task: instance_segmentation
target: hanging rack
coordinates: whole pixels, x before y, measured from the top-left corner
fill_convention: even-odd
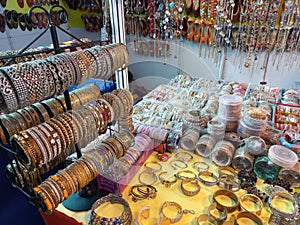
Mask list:
[[[48,18],[48,22],[47,26],[43,32],[41,33],[27,45],[16,54],[12,55],[1,56],[0,59],[9,59],[5,64],[5,66],[11,63],[18,57],[48,52],[53,52],[53,51],[57,54],[62,53],[65,49],[77,47],[87,46],[91,47],[98,43],[108,43],[108,40],[102,41],[103,40],[88,42],[86,43],[64,29],[57,25],[52,21],[51,16],[52,12],[56,9],[60,9],[60,15],[61,23],[67,23],[68,19],[68,14],[66,10],[62,6],[58,5],[52,5],[48,11],[44,7],[36,5],[29,9],[28,15],[31,21],[30,22],[34,23],[31,18],[33,11],[37,9],[41,10],[46,14]],[[0,143],[0,149],[6,151],[10,160],[14,159],[17,169],[11,164],[13,172],[17,181],[17,185],[13,185],[18,189],[26,196],[31,204],[37,205],[36,199],[31,186],[26,182],[24,175],[22,171],[20,163],[16,156],[17,156],[17,153],[11,149],[11,147],[8,143],[8,147],[4,146]],[[46,34],[49,29],[50,31],[53,47],[54,48],[30,52],[24,52],[45,34]],[[58,37],[56,28],[79,42],[80,43],[70,46],[59,47]],[[63,94],[66,102],[67,111],[72,109],[69,92],[67,89]],[[77,144],[75,144],[77,158],[81,158],[82,154]],[[19,170],[23,180],[25,182],[23,187],[19,176],[16,176],[18,173]],[[24,165],[27,170],[25,165]]]

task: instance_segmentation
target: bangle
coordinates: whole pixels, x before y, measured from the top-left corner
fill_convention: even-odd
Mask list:
[[[184,169],[188,167],[188,166],[185,162],[178,160],[172,160],[170,163],[172,167],[176,170],[177,168]]]
[[[194,179],[196,180],[188,180],[184,179],[186,180],[182,180],[181,185],[181,189],[184,195],[189,196],[194,196],[200,192],[200,186],[198,182],[198,180]],[[186,185],[186,184],[195,186],[195,190],[187,190]]]
[[[216,220],[215,221],[214,217],[210,216],[207,214],[201,214],[197,219],[197,225],[216,225],[218,224]]]
[[[110,222],[112,222],[112,224],[118,224],[130,225],[132,221],[132,213],[130,207],[128,203],[121,195],[110,194],[108,195],[103,197],[99,199],[93,204],[92,209],[92,210],[89,222],[90,225],[105,224],[111,224]],[[116,217],[109,218],[101,216],[96,213],[96,209],[106,203],[115,204],[119,204],[123,205],[124,208],[122,213],[120,216]]]
[[[237,178],[237,171],[232,168],[228,166],[221,166],[223,167],[219,167],[218,174],[219,172],[219,177],[224,176],[228,176],[234,179]]]
[[[209,167],[209,164],[205,163],[207,162],[203,162],[197,161],[199,162],[194,162],[193,167],[199,172],[201,172],[208,171]]]
[[[277,214],[285,218],[290,218],[295,215],[298,211],[298,206],[297,202],[293,196],[291,194],[282,192],[276,192],[278,193],[274,193],[271,197],[270,195],[269,200],[268,198],[269,205],[273,214]],[[281,201],[285,202],[285,204],[291,205],[293,206],[293,210],[289,211],[278,208],[278,202]],[[290,204],[286,203],[288,202],[292,204]]]
[[[227,210],[224,206],[220,205],[219,205],[215,202],[208,207],[209,217],[212,218],[216,221],[217,221],[217,224],[223,224],[223,223],[227,218]],[[219,213],[214,213],[217,211]]]
[[[218,184],[220,188],[229,190],[233,192],[239,191],[241,182],[240,181],[237,177],[233,177],[227,174],[226,174],[219,176]]]
[[[171,177],[174,179],[167,179],[169,180],[164,179],[162,175],[164,174],[168,174],[167,173],[165,170],[164,172],[162,172],[158,175],[159,179],[163,185],[167,188],[171,187],[171,185],[176,183],[177,181],[177,176],[175,174]]]
[[[143,171],[143,172],[139,174],[138,179],[141,184],[146,185],[150,185],[154,184],[157,180],[158,179],[155,173],[151,171],[147,170]],[[150,182],[147,182],[143,181],[142,177],[144,177],[144,174],[146,178],[149,178],[151,175],[153,178],[154,179]]]
[[[222,206],[226,208],[229,213],[233,212],[234,211],[238,208],[239,204],[239,200],[237,196],[231,191],[223,189],[222,189],[215,191],[213,195],[213,199],[217,204]],[[223,201],[219,201],[221,200],[217,197],[219,196],[225,196],[231,199],[232,200],[230,201],[235,203],[232,205],[224,204]]]
[[[211,172],[205,171],[201,172],[199,172],[198,175],[198,180],[202,183],[208,186],[212,186],[217,184],[218,182],[218,177]],[[208,176],[208,180],[207,178]],[[205,178],[207,179],[204,179]]]
[[[152,162],[146,162],[144,166],[145,166],[147,170],[153,173],[154,173],[162,169],[162,168],[161,164],[155,161],[150,161]],[[152,166],[156,166],[159,168],[150,167]]]
[[[263,207],[263,203],[260,198],[255,195],[251,194],[246,194],[240,197],[240,205],[241,209],[247,212],[254,213],[259,216],[261,213]],[[251,202],[251,204],[248,203]]]
[[[240,218],[245,218],[249,219],[255,223],[253,224],[259,225],[263,225],[263,223],[261,219],[256,215],[252,213],[248,212],[240,212],[236,215],[236,219],[235,224],[238,225],[240,224],[239,221]],[[244,224],[243,222],[242,224]]]
[[[135,185],[131,187],[129,194],[134,202],[136,202],[138,200],[149,199],[149,198],[153,199],[155,198],[157,194],[157,190],[154,186],[150,185]]]
[[[182,208],[178,203],[170,201],[165,201],[161,207],[160,210],[160,217],[164,219],[169,219],[171,223],[173,223],[177,222],[181,219],[183,215],[183,212]],[[174,207],[176,208],[177,216],[173,218],[171,218],[167,216],[166,216],[165,212],[165,208],[167,208],[168,207]]]
[[[187,152],[177,152],[179,153],[175,154],[175,158],[178,160],[183,161],[181,162],[186,162],[186,163],[193,159],[193,158],[192,154],[191,154]]]
[[[181,180],[192,181],[192,180],[196,180],[197,178],[196,174],[189,170],[182,170],[178,172],[177,171],[176,177]]]

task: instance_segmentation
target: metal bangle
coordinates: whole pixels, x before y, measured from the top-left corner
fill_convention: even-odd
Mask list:
[[[188,167],[188,165],[186,163],[179,160],[172,160],[170,163],[170,164],[175,170],[179,168],[180,169],[184,169]]]
[[[184,195],[189,196],[194,196],[200,192],[200,186],[198,182],[198,180],[194,179],[196,180],[188,180],[184,179],[183,181],[182,179],[181,185],[181,187],[180,185],[182,191]],[[185,188],[185,184],[191,184],[195,185],[196,189],[192,191],[188,190]]]
[[[263,203],[261,199],[255,195],[251,194],[246,194],[240,197],[240,206],[242,210],[252,213],[254,213],[259,216],[261,215],[261,212],[263,207]],[[245,203],[246,201],[250,201],[256,205],[258,207],[254,209],[248,208],[246,204]]]
[[[222,206],[228,210],[226,211],[230,213],[236,210],[239,206],[239,200],[237,196],[231,191],[224,189],[220,189],[216,191],[215,191],[213,195],[213,199],[217,204]],[[219,195],[224,195],[230,198],[231,198],[234,203],[235,204],[231,206],[225,205],[218,200],[217,197],[217,196],[221,196]]]
[[[218,182],[218,177],[211,172],[207,171],[202,171],[198,173],[198,180],[202,183],[208,186],[212,186],[217,184]],[[210,178],[210,180],[205,180],[203,177],[203,176],[213,178],[213,182]]]
[[[208,171],[209,167],[209,164],[205,162],[199,161],[193,163],[193,167],[199,172]]]
[[[223,223],[227,218],[227,210],[224,206],[220,205],[219,205],[215,202],[208,207],[209,217],[215,219],[213,220],[217,221],[217,224],[223,224]],[[217,217],[213,212],[216,210],[219,212]]]
[[[177,181],[177,177],[175,174],[171,177],[174,179],[169,180],[171,179],[166,180],[168,179],[164,179],[162,175],[164,174],[168,174],[166,173],[168,172],[164,171],[162,172],[158,175],[159,179],[163,185],[167,188],[171,187],[171,185],[176,183]]]
[[[256,224],[259,225],[263,225],[263,223],[261,219],[256,215],[252,213],[248,212],[240,212],[236,215],[236,219],[235,224],[238,225],[239,225],[239,224],[238,220],[241,218],[247,218],[251,220]]]
[[[138,179],[139,182],[144,185],[153,185],[158,179],[157,175],[151,171],[145,170],[139,174]],[[143,181],[142,177],[144,176],[148,178],[150,177],[150,174],[153,178],[154,179],[150,182],[147,182]],[[144,175],[147,174],[147,176]]]

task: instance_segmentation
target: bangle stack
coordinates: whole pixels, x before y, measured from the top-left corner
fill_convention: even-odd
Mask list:
[[[155,198],[157,194],[157,190],[154,186],[148,185],[135,185],[131,187],[130,191],[129,196],[131,196],[132,201],[136,202],[136,201],[140,200],[149,199],[149,198],[153,199]]]
[[[53,117],[66,111],[66,103],[62,94],[56,98],[52,98],[45,100],[40,103],[35,103],[31,106],[20,109],[15,112],[9,114],[1,115],[0,119],[2,123],[1,129],[6,132],[0,133],[0,138],[3,144],[8,144],[11,136],[25,130],[38,125],[42,122],[49,121],[51,117]],[[81,107],[85,104],[94,99],[100,98],[101,94],[99,88],[95,85],[89,85],[70,92],[70,94],[72,109],[77,109]],[[7,131],[8,137],[4,136]],[[87,92],[88,89],[93,91]]]
[[[211,154],[211,158],[214,163],[219,166],[226,166],[230,165],[232,160],[235,149],[235,148],[231,142],[227,141],[219,141],[215,146],[212,151]]]
[[[85,107],[81,108],[76,111],[69,111],[66,113],[58,115],[45,122],[21,132],[21,133],[13,135],[11,141],[12,147],[19,153],[18,158],[29,167],[35,167],[47,163],[52,160],[57,156],[62,153],[63,150],[80,141],[87,137],[88,132],[95,132],[95,128],[96,126],[101,133],[107,128],[107,116],[109,108],[105,108],[106,105],[102,103],[96,103],[95,105],[88,103]],[[94,116],[94,124],[91,124],[89,119],[85,121],[86,117],[82,117],[88,108]],[[121,142],[125,145],[126,149],[126,143]],[[90,127],[86,126],[90,125]]]
[[[195,152],[199,155],[206,158],[210,156],[211,152],[213,149],[217,141],[211,136],[206,134],[203,134],[199,139],[195,147]]]
[[[34,188],[34,191],[39,200],[39,204],[42,209],[48,213],[50,213],[64,200],[70,195],[78,191],[84,187],[91,181],[96,178],[97,175],[103,173],[103,171],[111,165],[116,157],[119,157],[121,153],[126,152],[127,149],[123,149],[123,147],[120,142],[117,144],[117,139],[108,137],[101,143],[93,149],[88,152],[76,161],[64,169],[59,171],[53,176],[51,176]]]
[[[179,146],[184,149],[187,150],[192,151],[192,153],[195,149],[196,144],[200,136],[200,134],[198,130],[193,128],[189,128],[184,131],[182,136],[179,142]]]
[[[92,77],[99,78],[106,78],[118,68],[124,68],[128,63],[128,52],[124,45],[118,44],[102,46],[96,46],[90,49],[82,50],[54,55],[47,58],[5,67],[2,67],[0,73],[0,83],[2,84],[0,90],[1,98],[4,100],[0,108],[6,113],[11,112],[23,107],[28,106],[44,99],[63,92],[73,85],[78,85],[87,79]],[[100,74],[98,69],[103,67],[105,64],[106,73]],[[104,62],[98,59],[112,57],[112,60]],[[114,62],[112,67],[112,62]]]

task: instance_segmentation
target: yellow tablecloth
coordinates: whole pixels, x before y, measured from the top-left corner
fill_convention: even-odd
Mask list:
[[[178,181],[169,188],[165,188],[163,184],[162,185],[158,179],[154,185],[157,189],[157,195],[155,199],[140,200],[136,202],[132,201],[128,195],[131,187],[133,185],[139,184],[138,177],[139,174],[146,169],[143,165],[138,171],[129,184],[124,190],[122,194],[123,196],[128,202],[131,208],[133,216],[133,225],[137,218],[138,212],[142,206],[150,206],[150,221],[149,225],[156,225],[159,218],[159,210],[162,204],[166,201],[173,201],[179,203],[183,209],[195,210],[195,214],[184,214],[179,222],[173,224],[177,225],[190,224],[195,225],[197,224],[196,220],[199,215],[208,213],[208,208],[213,202],[212,198],[215,191],[219,189],[218,185],[212,186],[207,186],[201,183],[200,182],[201,190],[197,195],[190,197],[183,194],[180,189],[180,182]],[[82,212],[73,212],[64,208],[61,204],[57,209],[80,222],[87,225],[90,211]],[[196,169],[192,166],[194,162],[203,161],[210,165],[209,170],[218,176],[218,167],[208,159],[195,155],[193,155],[193,159],[188,162],[188,169],[196,173],[197,174]],[[156,172],[157,176],[161,171],[167,171],[171,175],[177,173],[180,169],[175,170],[169,163],[174,159],[174,155],[166,162],[159,162],[162,166],[162,170]],[[270,211],[269,207],[265,206],[262,211],[260,217],[263,221],[264,224],[268,224],[268,220],[270,215]],[[157,152],[153,152],[147,160],[146,162],[158,161]],[[238,197],[246,193],[243,189],[235,192]],[[264,182],[258,178],[258,187],[262,187]],[[237,210],[232,214],[237,214]],[[231,214],[228,214],[228,219]]]

